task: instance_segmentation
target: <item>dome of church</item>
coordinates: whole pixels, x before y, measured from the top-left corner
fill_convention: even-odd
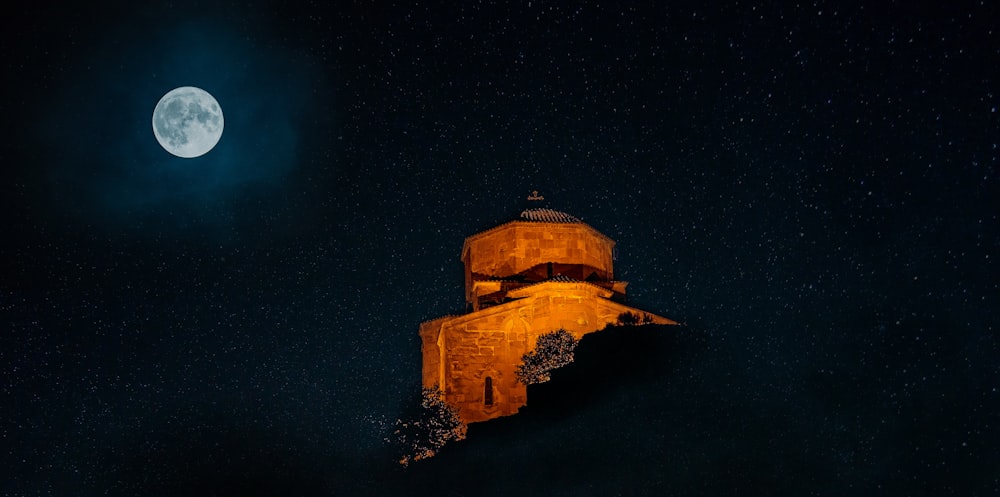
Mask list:
[[[556,223],[582,223],[581,220],[569,214],[551,209],[545,208],[531,208],[520,213],[520,220]]]

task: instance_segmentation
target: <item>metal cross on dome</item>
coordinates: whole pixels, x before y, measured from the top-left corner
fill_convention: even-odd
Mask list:
[[[531,194],[527,198],[527,200],[532,201],[539,201],[544,200],[544,197],[540,195],[539,194],[538,190],[533,190]]]

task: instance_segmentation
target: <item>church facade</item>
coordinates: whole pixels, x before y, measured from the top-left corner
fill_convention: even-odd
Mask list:
[[[538,336],[560,329],[570,332],[576,339],[615,323],[624,312],[639,316],[645,321],[657,324],[678,324],[671,320],[623,304],[627,283],[614,279],[613,254],[615,242],[575,217],[552,209],[536,208],[523,211],[519,218],[467,238],[462,249],[462,259],[465,269],[465,292],[469,313],[438,318],[422,323],[419,331],[422,344],[422,382],[425,387],[440,386],[447,403],[458,409],[460,418],[467,424],[516,413],[527,401],[526,386],[516,381],[514,371],[524,354],[533,350]]]

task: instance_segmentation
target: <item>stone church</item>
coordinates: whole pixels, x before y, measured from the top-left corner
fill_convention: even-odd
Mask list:
[[[514,372],[523,355],[534,348],[538,336],[560,329],[568,330],[576,339],[617,322],[620,315],[630,313],[656,324],[678,324],[672,320],[624,305],[626,282],[615,280],[613,266],[614,241],[572,215],[545,208],[524,210],[517,219],[469,237],[465,240],[461,256],[465,270],[465,292],[469,313],[442,317],[422,323],[419,331],[422,343],[422,382],[425,387],[439,386],[444,393],[446,402],[458,409],[461,419],[467,423],[482,421],[515,413],[527,403],[526,386],[516,381]]]

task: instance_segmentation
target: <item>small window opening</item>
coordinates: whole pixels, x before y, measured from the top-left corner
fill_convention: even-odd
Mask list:
[[[493,381],[491,377],[487,376],[485,379],[484,394],[484,404],[487,406],[492,406],[494,402],[493,393]]]

